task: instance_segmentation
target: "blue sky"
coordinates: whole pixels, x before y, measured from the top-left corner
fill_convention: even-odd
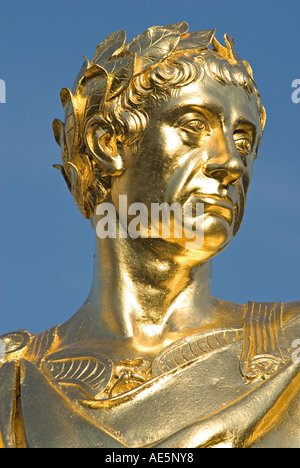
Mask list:
[[[39,332],[69,318],[85,300],[91,283],[94,248],[93,232],[88,222],[82,218],[58,171],[51,164],[60,162],[60,152],[52,134],[52,119],[63,116],[58,92],[63,87],[71,87],[82,62],[82,55],[92,58],[97,44],[113,31],[125,28],[128,40],[154,25],[162,25],[184,20],[188,21],[191,30],[216,28],[219,41],[226,32],[234,37],[239,55],[250,62],[268,116],[266,129],[255,168],[243,225],[232,244],[214,260],[213,289],[214,296],[240,303],[250,300],[287,302],[300,299],[299,277],[300,251],[300,199],[299,195],[300,159],[299,149],[300,105],[292,102],[292,81],[300,78],[299,26],[300,0],[280,2],[265,0],[246,2],[235,1],[167,0],[135,1],[53,0],[46,2],[31,0],[2,0],[0,11],[0,78],[6,82],[6,104],[0,104],[1,226],[0,241],[0,334],[22,328]]]

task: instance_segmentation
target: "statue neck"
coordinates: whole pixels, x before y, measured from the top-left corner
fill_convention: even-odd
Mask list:
[[[207,313],[213,300],[211,293],[211,262],[197,263],[187,256],[187,253],[176,245],[159,239],[151,239],[111,238],[99,239],[96,234],[96,248],[93,281],[87,301],[94,329],[93,334],[100,332],[106,334],[111,333],[124,337],[131,337],[139,343],[151,347],[166,340],[166,336],[189,332],[198,328],[207,318]]]

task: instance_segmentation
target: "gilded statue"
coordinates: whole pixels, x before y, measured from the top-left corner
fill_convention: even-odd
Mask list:
[[[62,164],[54,164],[61,173],[80,211],[95,230],[95,252],[93,281],[86,301],[70,319],[39,334],[18,330],[1,337],[2,353],[0,373],[0,446],[23,448],[95,447],[110,448],[202,448],[220,447],[241,448],[300,447],[300,316],[300,301],[285,304],[273,302],[237,304],[213,297],[211,290],[212,258],[225,249],[237,233],[242,221],[248,191],[266,120],[266,114],[248,62],[238,57],[231,35],[225,34],[223,46],[215,37],[216,30],[188,31],[188,23],[182,22],[150,28],[127,43],[125,30],[114,32],[98,45],[92,61],[85,59],[72,89],[63,88],[60,95],[64,113],[63,121],[55,119],[53,123],[54,136],[61,149]]]

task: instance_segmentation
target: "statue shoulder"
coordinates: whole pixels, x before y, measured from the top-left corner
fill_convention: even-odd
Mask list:
[[[0,448],[18,448],[25,447],[25,439],[22,432],[22,419],[20,409],[20,362],[26,354],[30,346],[33,335],[25,330],[17,330],[0,336],[0,393],[1,397],[0,408]]]
[[[37,364],[43,359],[45,355],[53,345],[56,340],[58,326],[49,329],[38,334],[31,333],[26,330],[19,330],[0,336],[0,364],[4,362],[20,361],[21,359],[25,359]]]
[[[22,359],[26,353],[34,336],[36,336],[25,330],[17,330],[0,336],[0,363],[14,361]]]
[[[21,406],[22,368],[30,363],[39,368],[41,362],[56,340],[57,332],[57,326],[38,334],[31,333],[26,330],[18,330],[0,336],[0,442],[0,448],[22,448],[27,446],[24,430],[24,425]]]

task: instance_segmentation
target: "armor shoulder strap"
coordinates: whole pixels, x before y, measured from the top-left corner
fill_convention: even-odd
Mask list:
[[[283,304],[280,302],[273,303],[265,302],[253,302],[249,301],[246,305],[246,312],[243,329],[243,345],[240,363],[241,372],[244,378],[251,381],[265,379],[276,372],[287,362],[290,357],[284,340],[282,328],[282,318]]]

